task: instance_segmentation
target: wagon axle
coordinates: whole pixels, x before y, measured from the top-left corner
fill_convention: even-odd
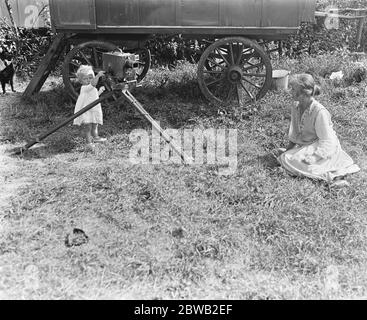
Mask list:
[[[236,84],[240,82],[242,80],[243,72],[240,66],[231,66],[228,71],[227,75],[228,81],[234,84]]]

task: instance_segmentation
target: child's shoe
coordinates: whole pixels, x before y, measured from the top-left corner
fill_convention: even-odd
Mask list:
[[[87,143],[85,146],[85,151],[90,152],[94,152],[95,150],[95,145],[92,143]]]
[[[98,137],[100,136],[96,137],[93,138],[94,142],[98,143],[102,143],[107,141],[107,139],[106,138]]]

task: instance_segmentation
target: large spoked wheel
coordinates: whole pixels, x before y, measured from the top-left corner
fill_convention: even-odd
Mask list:
[[[102,70],[103,61],[102,60],[102,53],[110,51],[114,51],[118,49],[118,47],[112,43],[96,41],[92,41],[88,42],[82,43],[74,47],[69,52],[66,56],[63,66],[63,81],[66,89],[69,94],[73,100],[76,100],[79,94],[81,85],[77,80],[76,76],[76,72],[80,65],[89,65],[93,66],[94,71],[97,75],[97,73]]]
[[[269,58],[262,48],[255,42],[243,37],[227,37],[219,40],[210,45],[203,53],[198,64],[198,82],[203,95],[211,102],[221,105],[234,103],[240,106],[244,106],[257,101],[264,96],[271,86],[272,78],[272,66]]]

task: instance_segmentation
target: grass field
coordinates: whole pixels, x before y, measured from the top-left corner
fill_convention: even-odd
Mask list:
[[[69,125],[45,140],[44,146],[31,150],[22,156],[11,156],[8,151],[60,122],[73,112],[73,105],[68,99],[59,78],[49,79],[46,87],[32,99],[23,100],[20,93],[1,96],[0,121],[1,164],[0,171],[0,298],[21,299],[350,299],[365,298],[367,293],[367,225],[367,112],[365,91],[367,81],[356,82],[354,70],[367,67],[367,62],[355,62],[339,53],[312,58],[307,56],[298,60],[275,61],[274,66],[314,74],[324,90],[319,99],[331,112],[335,128],[343,147],[361,168],[361,172],[346,178],[352,186],[342,189],[334,189],[324,183],[289,176],[275,164],[269,152],[276,147],[286,146],[292,100],[285,92],[271,92],[254,107],[240,110],[230,106],[221,113],[202,98],[196,83],[195,66],[183,63],[173,73],[163,69],[151,69],[143,85],[133,93],[152,116],[165,128],[223,128],[238,129],[238,166],[234,175],[217,175],[216,165],[184,166],[164,163],[157,165],[132,165],[129,161],[129,133],[136,128],[150,129],[150,125],[128,105],[103,110],[105,115],[101,134],[109,140],[92,152],[85,151],[77,128]],[[83,229],[90,241],[80,246],[66,247],[65,239],[73,228]],[[328,80],[329,73],[343,69],[346,77],[340,84]],[[19,92],[27,84],[18,84]]]

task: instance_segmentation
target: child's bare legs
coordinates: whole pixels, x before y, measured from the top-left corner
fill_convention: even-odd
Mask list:
[[[93,124],[89,123],[88,124],[84,124],[83,131],[83,133],[86,139],[87,144],[89,144],[93,142],[92,132],[92,128]]]
[[[97,138],[99,137],[98,134],[98,124],[94,123],[92,123],[91,126],[91,133],[93,138]]]
[[[92,133],[91,133],[94,140],[94,142],[105,142],[106,140],[106,138],[103,138],[99,137],[98,132],[98,124],[94,123],[92,123]]]

